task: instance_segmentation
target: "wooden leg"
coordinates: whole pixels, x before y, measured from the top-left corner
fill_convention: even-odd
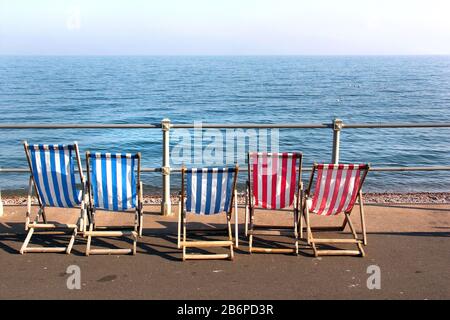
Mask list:
[[[141,211],[140,215],[139,230],[139,236],[142,237],[143,235],[143,224],[144,220],[143,218],[143,214]]]
[[[45,210],[43,207],[41,211],[42,218],[44,223],[47,223],[47,218],[46,217]]]
[[[89,222],[88,214],[87,210],[89,209],[87,208],[86,207],[84,219],[83,224],[84,222],[83,228],[83,232],[87,231],[87,227]]]
[[[347,225],[347,219],[345,219],[342,226],[340,227],[339,231],[344,231]]]
[[[177,242],[177,246],[179,250],[181,247],[180,243],[181,241],[181,203],[179,204],[178,213],[178,230],[177,235],[178,233]]]
[[[186,243],[186,237],[187,239],[186,232],[186,218],[184,214],[183,219],[183,243]],[[185,261],[186,259],[186,246],[184,245],[183,244],[182,260]]]
[[[83,201],[81,205],[81,215],[79,227],[80,232],[82,232],[86,231],[87,218],[87,205],[85,201]]]
[[[316,245],[315,246],[313,235],[311,230],[310,217],[309,210],[310,209],[306,208],[306,215],[307,233],[307,243],[312,247],[314,254],[315,257],[318,257],[318,251]]]
[[[67,254],[70,254],[75,241],[75,239],[77,234],[77,230],[76,227],[73,231],[69,244],[66,251]]]
[[[300,211],[299,226],[299,233],[300,239],[303,239],[303,211]]]
[[[230,260],[234,260],[234,249],[232,244],[230,247]]]
[[[143,221],[144,223],[143,214],[143,185],[142,181],[140,181],[139,186],[139,192],[138,196],[139,198],[138,211],[139,215],[138,217],[139,221],[138,233],[139,237],[142,237],[143,233]]]
[[[141,216],[141,211],[139,208],[140,205],[138,203],[138,207],[136,210],[135,223],[134,230],[136,233],[137,237],[142,237],[142,223],[141,219],[142,215]],[[133,254],[135,254],[135,250],[134,249]],[[134,238],[133,239],[134,241]],[[136,239],[137,241],[137,238]]]
[[[298,210],[296,209],[294,209],[294,228],[295,246],[295,253],[297,256],[299,251],[298,238]]]
[[[307,229],[308,231],[307,225],[308,227],[306,215],[306,210],[305,208],[302,215],[303,219],[303,223],[305,224],[306,234],[306,240],[309,245],[308,240],[308,234]]]
[[[237,196],[237,192],[235,189],[235,206],[234,210],[235,224],[235,243],[237,249],[239,246],[239,231],[238,206]]]
[[[134,236],[133,237],[133,243],[132,254],[135,255],[137,250],[137,239],[138,235]]]
[[[364,207],[362,193],[360,190],[359,195],[360,213],[361,223],[363,239],[363,243],[366,247],[367,245],[367,240],[366,227],[365,220]]]
[[[231,216],[227,216],[228,231],[228,235],[229,241],[233,242],[232,228],[231,225]],[[232,260],[234,259],[234,255],[233,244],[231,244],[230,247],[230,260]]]
[[[227,217],[227,223],[228,237],[230,241],[233,241],[232,232],[231,221],[231,217]]]
[[[317,248],[315,244],[312,235],[311,237],[311,245],[313,249],[314,255],[316,257],[318,257],[319,256]]]
[[[253,221],[252,210],[253,209],[249,208],[249,225],[250,223],[249,230],[252,232],[249,235],[249,251],[250,255],[252,253],[253,241],[253,233],[252,235],[253,227]]]
[[[139,234],[139,221],[140,221],[139,217],[138,208],[135,209],[134,227],[134,231],[138,234]]]
[[[307,231],[307,243],[309,244],[311,243],[311,239],[312,235],[311,229],[309,215],[309,211],[307,207],[305,214],[305,216]]]
[[[346,221],[348,224],[350,228],[350,230],[354,238],[357,239],[357,235],[356,230],[353,225],[353,224],[350,219],[350,217],[348,213],[344,213],[344,214]]]
[[[27,209],[25,226],[25,230],[27,231],[29,226],[31,213],[32,204],[31,201],[32,203],[33,181],[31,175],[29,181],[29,186],[27,200]]]
[[[84,233],[84,225],[85,221],[84,223],[84,218],[81,218],[79,221],[80,231],[82,233]],[[84,215],[82,216],[84,217]]]
[[[294,234],[297,239],[298,233],[298,213],[296,209],[294,209]]]
[[[249,197],[250,199],[250,191],[247,184],[245,199],[245,204],[244,221],[244,225],[245,237],[248,237],[248,230],[249,216],[249,212],[251,203]]]
[[[34,232],[34,228],[30,228],[27,235],[25,240],[20,250],[20,253],[23,254],[24,254],[26,250],[32,236]]]
[[[90,246],[91,248],[91,243],[92,237],[90,233],[88,236],[87,242],[86,251],[85,255],[88,256],[89,256],[91,250]],[[89,231],[92,232],[93,230],[93,224],[91,223],[89,227]]]
[[[245,236],[248,237],[248,212],[249,210],[247,204],[245,207],[244,226],[245,224]]]

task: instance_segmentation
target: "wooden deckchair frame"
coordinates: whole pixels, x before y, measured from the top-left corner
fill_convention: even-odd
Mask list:
[[[314,256],[334,256],[338,255],[351,256],[358,256],[365,257],[365,252],[362,245],[367,246],[367,239],[363,200],[362,187],[369,170],[370,170],[370,165],[365,165],[362,170],[362,175],[357,193],[357,200],[359,205],[359,209],[361,225],[361,230],[362,238],[359,238],[356,229],[353,224],[350,217],[352,211],[346,212],[339,212],[335,214],[344,213],[344,221],[342,225],[336,227],[330,226],[318,227],[312,228],[310,221],[310,214],[307,202],[312,201],[310,195],[315,173],[319,164],[314,163],[307,189],[305,193],[304,206],[302,215],[305,219],[307,236],[306,240],[313,250]],[[348,224],[352,237],[351,239],[333,238],[315,238],[312,231],[331,231],[344,232],[347,225]],[[354,244],[357,246],[357,250],[332,249],[328,250],[318,249],[317,244]],[[303,233],[303,226],[301,222],[300,227],[300,232]]]
[[[76,224],[47,223],[48,222],[45,212],[45,207],[38,191],[35,179],[34,178],[28,142],[24,140],[23,144],[31,174],[29,180],[27,202],[27,206],[25,226],[25,231],[28,231],[27,235],[21,247],[20,252],[22,254],[30,252],[38,253],[36,252],[46,253],[50,252],[57,253],[63,253],[70,254],[75,241],[78,231],[82,231],[83,225],[83,218],[87,211],[85,195],[86,186],[81,164],[81,160],[77,142],[74,142],[74,150],[80,176],[80,180],[82,184],[82,195],[80,207],[80,216]],[[67,234],[71,235],[69,243],[66,247],[29,247],[29,245],[33,235],[43,233],[48,235]],[[33,191],[37,198],[39,208],[33,222],[31,222],[32,199]]]
[[[233,238],[231,224],[233,205],[237,200],[236,195],[236,190],[237,178],[240,166],[236,165],[233,180],[232,191],[229,208],[226,213],[227,225],[226,229],[190,229],[190,233],[196,233],[203,232],[201,233],[221,232],[226,231],[228,235],[228,240],[222,241],[187,241],[187,213],[185,209],[185,176],[187,169],[183,166],[181,171],[182,175],[182,189],[180,193],[180,197],[178,217],[178,248],[182,250],[182,261],[191,260],[222,259],[226,259],[233,260],[234,258]],[[231,253],[223,254],[186,254],[186,248],[207,248],[210,247],[228,247]],[[235,211],[236,219],[238,213]],[[180,239],[182,231],[182,240]]]
[[[303,206],[303,184],[301,179],[302,175],[302,166],[303,156],[301,152],[293,152],[299,156],[296,162],[298,169],[297,186],[295,192],[292,211],[294,216],[293,226],[261,225],[256,225],[254,221],[255,219],[255,210],[273,210],[271,209],[257,208],[253,200],[253,193],[251,180],[252,170],[250,160],[251,151],[247,155],[248,170],[247,191],[245,215],[245,233],[249,240],[249,253],[293,253],[298,256],[299,248],[299,242],[298,225],[300,218],[300,212]],[[282,235],[294,235],[294,248],[255,247],[253,244],[253,235],[267,235],[271,236]]]
[[[141,153],[136,153],[137,159],[136,190],[137,192],[137,204],[135,208],[135,218],[133,226],[96,226],[95,219],[96,208],[95,208],[92,195],[92,187],[90,175],[90,157],[91,153],[86,151],[88,201],[89,205],[87,209],[87,215],[84,220],[85,224],[83,235],[87,237],[86,252],[85,251],[86,256],[93,255],[100,255],[104,254],[109,255],[113,254],[114,255],[129,254],[136,255],[136,250],[138,237],[142,237],[143,223],[143,185],[140,178],[141,168]],[[112,249],[91,249],[92,237],[131,237],[133,244],[131,249],[122,248]],[[87,221],[89,221],[89,227],[87,227]]]

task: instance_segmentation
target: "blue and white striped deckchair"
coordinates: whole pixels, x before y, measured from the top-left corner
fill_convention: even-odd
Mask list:
[[[182,189],[179,209],[178,238],[178,246],[183,249],[183,260],[190,259],[233,259],[233,238],[231,230],[231,214],[236,195],[236,181],[238,170],[238,166],[234,167],[210,168],[200,168],[182,169]],[[187,234],[186,227],[187,222],[186,217],[186,213],[209,216],[222,213],[226,213],[227,219],[227,229],[229,239],[226,241],[186,241]],[[214,247],[230,247],[230,254],[212,254],[208,255],[202,254],[186,254],[186,247]],[[236,238],[237,236],[237,208],[235,208],[235,216]],[[181,224],[183,227],[183,241],[181,241]],[[212,230],[201,230],[204,231],[217,231],[217,228]]]
[[[137,237],[142,234],[142,184],[140,180],[140,153],[136,154],[124,153],[95,153],[87,152],[86,157],[87,161],[89,200],[89,217],[90,223],[89,228],[84,235],[88,237],[86,255],[93,254],[120,254],[131,253],[135,254],[136,248]],[[103,231],[99,231],[95,224],[95,215],[96,209],[119,212],[129,211],[130,209],[134,209],[136,217],[134,226],[112,227],[102,227]],[[133,249],[90,249],[91,239],[94,236],[128,236],[133,237]]]
[[[77,143],[70,145],[46,145],[42,144],[30,145],[24,141],[24,147],[31,173],[29,186],[28,207],[25,228],[29,230],[25,241],[20,251],[22,254],[26,252],[63,252],[70,253],[78,227],[81,229],[83,224],[82,219],[85,211],[84,198],[84,180]],[[33,234],[36,229],[55,229],[58,228],[68,229],[72,231],[72,237],[68,247],[48,248],[28,248],[28,244]],[[80,225],[72,224],[47,223],[45,212],[45,207],[73,208],[81,207]],[[39,210],[34,222],[30,224],[31,200],[31,196],[33,188],[37,196],[39,205]],[[75,162],[78,164],[79,175],[75,174]],[[83,187],[81,191],[77,186],[77,183],[81,183]],[[39,223],[41,216],[44,223]],[[76,180],[78,175],[79,181]]]

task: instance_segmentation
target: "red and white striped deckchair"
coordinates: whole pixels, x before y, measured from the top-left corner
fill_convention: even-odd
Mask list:
[[[302,160],[302,154],[297,152],[291,153],[273,153],[251,152],[248,155],[248,168],[247,197],[245,228],[246,233],[249,237],[249,252],[283,253],[292,252],[298,255],[298,230],[297,225],[299,218],[299,212],[302,196],[300,193],[302,188],[301,178]],[[259,225],[255,224],[255,209],[280,210],[291,207],[294,214],[294,222],[292,227]],[[287,231],[293,235],[295,239],[295,248],[265,248],[253,246],[253,235],[281,235],[283,231]]]
[[[314,164],[309,183],[305,195],[304,217],[305,217],[307,233],[307,243],[312,246],[315,256],[324,255],[357,255],[364,256],[365,254],[362,246],[367,244],[366,230],[362,194],[362,186],[369,169],[369,164]],[[313,229],[316,231],[344,231],[348,223],[353,239],[318,239],[313,237],[309,214],[312,213],[323,216],[333,216],[344,212],[344,224],[339,227],[319,227]],[[359,239],[355,228],[350,219],[350,215],[358,197],[360,211],[362,234],[362,239]],[[359,250],[342,250],[338,249],[326,250],[319,250],[316,245],[330,245],[333,244],[356,244]],[[314,195],[311,195],[311,188],[315,179]],[[300,227],[302,230],[302,222],[300,222]]]

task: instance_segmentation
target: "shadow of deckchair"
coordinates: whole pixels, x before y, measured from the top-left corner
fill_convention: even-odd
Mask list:
[[[7,234],[0,234],[0,248],[4,250],[5,252],[13,254],[20,254],[20,247],[24,240],[27,235],[23,233],[19,233],[13,234],[9,233]],[[71,235],[68,233],[64,234],[36,234],[33,244],[33,246],[60,246],[67,242],[67,240]],[[9,241],[14,243],[18,243],[18,247],[9,246],[4,242]]]
[[[4,222],[0,224],[0,248],[4,249],[7,252],[16,254],[20,253],[20,246],[24,241],[27,233],[24,229],[24,223],[20,222]],[[44,231],[35,232],[35,236],[33,239],[33,246],[63,246],[71,236],[69,232],[59,234],[55,234],[51,235],[48,230],[42,230]],[[18,246],[17,248],[9,246],[4,243],[6,241],[18,242]],[[49,223],[53,223],[55,221],[48,220]]]
[[[7,253],[14,254],[18,254],[20,249],[20,242],[21,244],[25,238],[25,235],[22,235],[8,234],[6,235],[0,235],[0,249],[1,249]],[[16,242],[19,243],[19,245],[16,249],[16,247],[12,247],[6,244],[6,241]]]
[[[279,235],[264,235],[264,239],[260,236],[256,237],[255,235],[253,238],[253,244],[257,246],[262,247],[269,249],[273,248],[286,249],[292,249],[292,240],[286,236],[281,239]],[[280,255],[292,256],[292,253],[288,252],[281,252]],[[308,245],[303,248],[300,241],[299,245],[299,249],[309,249]],[[297,255],[310,256],[299,250]],[[241,250],[240,253],[251,254],[247,251]],[[273,238],[276,237],[277,241],[270,240],[270,238]],[[248,240],[245,244],[248,246]],[[266,253],[270,255],[272,253]],[[286,238],[285,241],[283,238]]]
[[[22,234],[26,235],[25,226],[26,225],[22,222],[5,222],[7,221],[0,223],[0,234]]]
[[[139,249],[145,251],[140,253],[155,255],[167,260],[172,261],[179,261],[179,257],[180,252],[177,248],[177,242],[176,235],[171,236],[170,234],[163,233],[159,230],[151,229],[143,229],[143,236],[137,245]]]

